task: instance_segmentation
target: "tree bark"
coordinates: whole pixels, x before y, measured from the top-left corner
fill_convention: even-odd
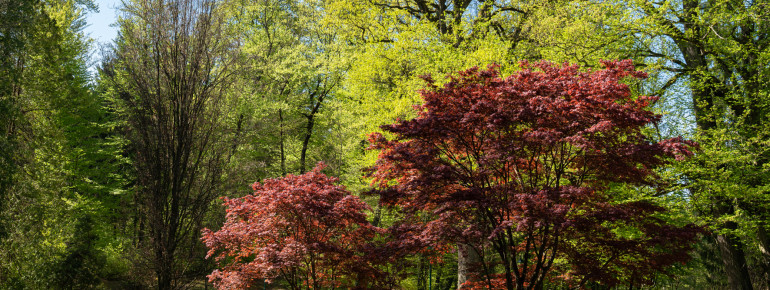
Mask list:
[[[306,120],[307,118],[305,137],[304,135],[302,146],[300,160],[300,174],[306,173],[306,160],[307,150],[309,146],[309,142],[312,135],[316,115],[320,108],[325,96],[325,93],[323,93],[318,96],[317,102],[314,104],[311,113],[305,114]]]
[[[734,236],[730,234],[717,234],[716,240],[720,250],[721,258],[727,274],[730,288],[736,290],[752,290],[753,288],[747,266],[742,242]],[[737,228],[737,224],[733,222],[727,222],[724,227],[732,229]]]
[[[459,290],[465,282],[472,276],[479,274],[478,267],[478,263],[481,263],[481,257],[472,246],[465,244],[459,243],[457,247],[458,251],[457,259],[458,267],[457,275],[458,279],[457,286]]]
[[[693,110],[697,128],[703,132],[717,128],[716,121],[718,117],[714,112],[716,100],[725,100],[728,92],[726,87],[715,77],[707,73],[709,69],[706,47],[699,37],[709,28],[700,26],[697,21],[700,2],[696,0],[683,0],[683,7],[684,33],[674,39],[678,46],[687,66],[690,71]],[[718,234],[716,239],[724,269],[727,274],[731,289],[753,289],[743,249],[743,244],[738,237],[730,234]],[[734,207],[734,201],[726,199],[714,201],[716,207],[722,209],[717,211],[717,215],[730,213]],[[722,229],[733,230],[739,226],[734,222],[728,222],[722,225]]]
[[[770,289],[770,237],[767,231],[767,226],[762,223],[757,231],[757,235],[759,242],[759,251],[760,249],[762,268],[763,272],[762,283],[766,289]]]
[[[279,123],[280,153],[280,157],[281,175],[284,176],[287,174],[286,166],[285,163],[286,159],[285,154],[284,139],[283,118],[282,109],[278,109],[279,117]]]

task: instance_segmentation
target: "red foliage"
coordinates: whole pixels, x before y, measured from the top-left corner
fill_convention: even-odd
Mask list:
[[[503,80],[495,65],[484,71],[476,68],[461,72],[439,88],[430,77],[425,77],[428,86],[421,91],[424,101],[417,118],[381,127],[396,137],[392,141],[377,133],[370,135],[371,147],[382,151],[371,173],[382,203],[401,209],[407,218],[392,229],[406,245],[401,247],[414,250],[430,244],[459,242],[486,247],[495,259],[486,258],[487,269],[504,268],[503,274],[490,273],[481,282],[492,288],[503,279],[505,287],[521,289],[536,288],[559,276],[572,286],[592,280],[612,287],[633,275],[633,283],[648,283],[654,273],[689,259],[688,253],[699,229],[691,225],[681,227],[670,225],[654,216],[665,210],[645,201],[619,204],[613,202],[608,190],[616,183],[655,187],[654,168],[691,154],[689,149],[696,144],[679,138],[652,143],[641,131],[646,125],[658,122],[659,116],[647,110],[656,97],[633,96],[628,86],[620,81],[629,78],[644,78],[646,74],[634,70],[630,61],[604,62],[605,70],[581,71],[578,66],[560,66],[545,62],[521,64],[523,70]]]
[[[286,281],[295,289],[307,287],[318,288],[342,288],[365,287],[382,282],[384,275],[377,270],[370,255],[369,244],[380,230],[369,224],[364,213],[369,207],[341,186],[335,185],[337,179],[320,173],[324,165],[320,164],[312,171],[298,176],[290,175],[253,184],[254,193],[241,198],[231,199],[224,197],[224,204],[227,208],[226,222],[219,231],[204,230],[202,239],[209,249],[208,257],[215,256],[222,268],[213,272],[208,278],[220,289],[245,289],[256,280],[280,278]]]

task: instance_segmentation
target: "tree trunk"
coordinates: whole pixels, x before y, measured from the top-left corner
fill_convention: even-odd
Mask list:
[[[689,74],[691,79],[692,101],[696,124],[697,128],[703,132],[717,128],[716,121],[718,117],[714,111],[716,100],[725,100],[728,92],[726,87],[716,77],[708,74],[709,66],[706,56],[707,54],[704,43],[700,43],[701,39],[696,38],[688,40],[681,38],[675,40],[688,68],[693,72]],[[724,269],[727,274],[731,289],[752,289],[750,277],[746,263],[745,254],[742,249],[743,244],[738,237],[728,234],[716,235],[716,239]],[[682,3],[684,10],[682,17],[684,21],[683,27],[685,34],[702,35],[709,28],[700,26],[697,21],[700,1],[696,0],[684,0]],[[735,201],[727,199],[713,201],[716,207],[721,209],[717,210],[717,216],[731,212]],[[737,223],[729,222],[722,225],[722,229],[737,229]]]
[[[305,115],[306,119],[307,119],[305,136],[304,136],[301,150],[300,161],[300,174],[306,173],[306,160],[307,150],[309,146],[309,142],[311,137],[312,136],[316,113],[318,112],[326,94],[320,94],[311,112]]]
[[[282,110],[280,109],[278,110],[279,116],[279,129],[280,145],[281,175],[284,176],[287,174],[285,162],[286,158],[285,155],[284,140],[283,119]]]
[[[159,266],[156,271],[156,273],[158,280],[158,290],[165,290],[172,289],[172,283],[173,277],[172,272],[172,268],[170,264],[165,264],[171,262],[169,258],[167,257],[168,253],[166,253],[162,250],[156,250],[156,255],[161,257],[158,262]]]
[[[753,289],[744,254],[742,242],[733,235],[729,234],[719,234],[715,237],[718,244],[723,264],[728,277],[730,288],[734,290],[748,290]],[[737,224],[734,222],[728,222],[723,226],[728,229],[737,229]]]
[[[307,150],[309,146],[309,142],[311,137],[314,124],[314,113],[307,116],[308,122],[307,120],[306,131],[305,136],[304,136],[301,150],[300,161],[300,169],[299,173],[302,174],[306,172],[306,160]]]
[[[458,268],[457,274],[458,280],[457,286],[459,290],[465,282],[472,276],[479,277],[478,265],[481,261],[480,255],[469,245],[460,243],[457,247],[458,249],[458,254],[457,258]]]
[[[766,225],[762,224],[759,228],[757,232],[759,243],[759,247],[761,255],[761,259],[763,274],[763,279],[762,283],[766,289],[770,289],[770,236],[768,236],[767,229]]]

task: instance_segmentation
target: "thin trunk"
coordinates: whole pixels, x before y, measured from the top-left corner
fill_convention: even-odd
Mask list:
[[[308,121],[306,127],[306,132],[303,140],[300,159],[300,174],[305,173],[306,171],[306,158],[307,150],[309,145],[309,141],[312,135],[312,131],[314,124],[314,114],[307,116]]]
[[[307,150],[309,146],[309,142],[312,135],[315,119],[316,114],[319,110],[322,103],[325,95],[320,95],[311,112],[305,115],[307,120],[305,136],[304,137],[301,151],[300,162],[300,174],[305,173],[306,171],[306,160]]]
[[[135,242],[134,246],[138,247],[143,244],[145,237],[145,215],[143,215],[140,208],[141,204],[138,195],[134,195],[134,204],[133,208],[136,209],[133,211],[134,215]]]
[[[427,273],[426,265],[426,261],[425,257],[421,256],[418,258],[417,277],[417,289],[419,290],[423,290],[428,288]]]
[[[379,227],[381,222],[382,210],[382,206],[378,203],[375,209],[374,216],[372,221],[372,225],[376,227]]]
[[[233,142],[231,146],[231,150],[229,154],[228,155],[226,164],[230,163],[232,158],[235,153],[239,143],[239,140],[242,129],[242,123],[244,118],[244,114],[240,114],[236,126],[236,130],[233,138]]]
[[[159,267],[157,268],[156,273],[158,280],[158,289],[163,290],[172,289],[172,283],[173,277],[172,272],[172,268],[170,264],[172,259],[168,256],[171,254],[167,252],[159,246],[156,250],[156,256],[159,257],[158,262]]]
[[[279,117],[279,127],[280,149],[281,171],[282,176],[285,176],[287,174],[285,162],[286,161],[284,143],[284,130],[283,126],[284,126],[282,113],[282,109],[278,109]]]

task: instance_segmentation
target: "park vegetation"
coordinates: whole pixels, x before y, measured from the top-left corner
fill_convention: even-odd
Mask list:
[[[90,0],[0,0],[0,289],[186,289],[190,288],[261,289],[616,289],[768,289],[770,279],[770,0],[550,0],[125,0],[119,6],[116,38],[99,48],[84,31],[86,15],[100,9]]]

